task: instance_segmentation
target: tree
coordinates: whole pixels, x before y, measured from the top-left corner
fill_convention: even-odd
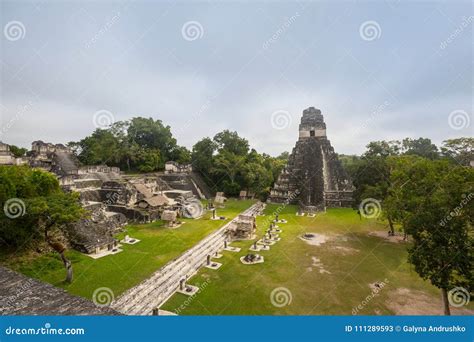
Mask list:
[[[182,146],[176,146],[171,150],[170,155],[170,160],[175,161],[181,164],[189,164],[191,161],[191,153],[186,147]]]
[[[172,135],[170,126],[164,126],[161,120],[155,120],[152,118],[135,117],[129,121],[127,131],[128,138],[131,143],[135,143],[145,149],[149,149],[160,150],[164,160],[170,160],[171,152],[176,146],[176,140]]]
[[[97,129],[92,135],[85,138],[78,142],[71,142],[67,145],[72,148],[74,152],[82,163],[87,164],[106,164],[112,166],[117,166],[123,169],[132,170],[137,170],[143,172],[150,172],[164,167],[165,162],[171,160],[184,164],[191,162],[191,154],[189,150],[176,144],[176,140],[172,135],[171,130],[169,126],[164,126],[161,120],[155,120],[151,118],[136,117],[126,121],[120,121],[116,122],[106,129]]]
[[[85,213],[79,202],[78,193],[64,193],[61,189],[58,181],[53,174],[37,169],[32,169],[26,166],[0,166],[0,200],[3,206],[8,206],[9,200],[15,201],[17,210],[13,216],[2,215],[0,219],[0,240],[12,246],[22,246],[28,242],[35,241],[43,237],[45,241],[54,251],[58,252],[67,271],[66,282],[72,282],[72,265],[65,255],[66,248],[61,242],[60,236],[64,227],[68,224],[76,221],[84,217]]]
[[[242,170],[245,183],[245,186],[251,191],[255,193],[259,197],[263,197],[264,193],[269,191],[269,188],[273,182],[273,178],[272,171],[266,168],[263,164],[259,163],[245,163]]]
[[[366,146],[367,150],[363,156],[368,157],[366,158],[373,157],[387,157],[393,155],[399,155],[401,148],[401,143],[398,141],[375,141],[370,143]]]
[[[474,169],[452,164],[444,160],[433,161],[418,157],[409,156],[393,159],[394,168],[391,175],[392,183],[399,185],[391,188],[389,196],[395,209],[401,214],[403,229],[413,237],[413,245],[408,249],[409,257],[409,262],[413,264],[417,273],[424,279],[429,279],[432,284],[441,289],[445,314],[449,316],[450,312],[448,297],[448,290],[459,286],[472,289],[474,285],[473,275],[474,265],[474,250],[473,232],[474,202],[472,196],[474,192]]]
[[[442,155],[450,159],[455,161],[464,166],[469,166],[471,161],[474,161],[474,138],[469,138],[463,137],[461,138],[444,140],[442,145],[441,150]]]
[[[273,182],[278,176],[288,161],[289,153],[284,151],[279,157],[272,157],[266,153],[260,154],[254,149],[250,150],[248,141],[240,136],[235,132],[225,130],[215,135],[214,139],[206,138],[202,139],[194,145],[191,157],[192,161],[193,169],[203,175],[208,184],[219,191],[223,191],[228,195],[237,195],[241,189],[246,189],[254,193],[263,200],[265,200],[270,191],[271,186]]]
[[[163,162],[160,153],[161,152],[157,149],[148,149],[146,150],[142,150],[140,156],[138,160],[138,170],[142,172],[152,172],[157,170],[163,167]]]
[[[80,151],[78,157],[81,162],[87,165],[107,164],[108,165],[118,165],[120,161],[121,149],[120,143],[118,139],[110,130],[102,129],[96,129],[91,136],[86,137],[77,143],[77,147]]]
[[[351,179],[353,179],[355,175],[357,170],[359,169],[360,161],[360,157],[356,155],[339,155],[338,158],[341,162],[345,171],[346,171]]]
[[[214,140],[218,147],[219,152],[225,151],[241,156],[246,156],[249,150],[249,145],[248,141],[244,138],[240,137],[237,132],[232,132],[228,130],[225,130],[215,135]]]
[[[51,248],[59,254],[66,270],[66,278],[64,282],[71,283],[73,279],[73,270],[71,261],[65,256],[66,247],[56,235],[61,232],[65,225],[78,220],[84,216],[85,212],[79,203],[79,195],[76,193],[70,193],[56,192],[48,196],[41,196],[32,198],[28,201],[27,212],[36,223],[36,227],[43,232],[45,240]]]
[[[193,169],[199,172],[205,176],[209,176],[211,172],[213,165],[213,156],[217,148],[217,144],[212,140],[210,138],[206,137],[197,142],[193,147],[191,158]]]
[[[24,156],[27,151],[27,149],[25,148],[21,148],[14,145],[10,145],[10,151],[16,159],[17,158]]]
[[[286,162],[288,161],[289,157],[289,152],[285,151],[280,154],[280,155],[275,158],[281,160],[282,160]]]
[[[213,173],[218,175],[227,176],[231,184],[235,183],[236,177],[243,165],[244,157],[228,151],[224,149],[215,159]]]
[[[405,138],[402,143],[404,154],[411,155],[417,155],[426,158],[431,159],[435,159],[439,158],[439,154],[437,146],[431,142],[431,140],[427,138],[421,138],[421,137],[417,139]]]
[[[398,142],[390,142],[380,141],[378,142],[372,142],[367,145],[367,150],[360,159],[356,163],[352,172],[353,185],[355,186],[355,191],[353,192],[354,204],[359,205],[363,199],[373,198],[379,201],[383,213],[389,224],[390,234],[394,235],[394,218],[390,211],[385,211],[385,201],[391,184],[390,177],[390,168],[387,162],[388,156],[398,155],[399,147]]]

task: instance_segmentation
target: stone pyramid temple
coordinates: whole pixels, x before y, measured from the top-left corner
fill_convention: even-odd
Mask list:
[[[326,135],[326,125],[320,110],[312,107],[304,110],[299,127],[299,138],[289,157],[288,163],[279,176],[270,194],[270,201],[276,203],[285,203],[298,204],[301,212],[313,213],[319,211],[323,211],[329,207],[350,207],[352,203],[352,184]]]

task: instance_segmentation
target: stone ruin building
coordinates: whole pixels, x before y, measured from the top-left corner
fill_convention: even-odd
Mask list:
[[[46,143],[39,140],[33,142],[31,148],[24,157],[15,158],[11,152],[8,144],[0,143],[0,165],[27,165],[54,173],[57,177],[62,188],[66,191],[74,191],[79,193],[82,206],[90,213],[89,217],[66,227],[66,235],[71,246],[79,251],[90,254],[113,250],[117,247],[117,241],[114,236],[121,231],[123,226],[129,222],[148,223],[160,219],[164,211],[175,212],[176,217],[186,217],[195,218],[188,210],[195,207],[198,199],[211,198],[212,194],[210,190],[198,174],[194,172],[189,165],[181,165],[174,162],[168,162],[165,172],[159,172],[141,175],[123,175],[119,168],[102,165],[82,165],[71,149],[62,144]]]
[[[10,150],[10,146],[0,141],[0,165],[20,165],[25,163],[26,161],[21,158],[16,158]]]
[[[252,191],[241,190],[239,194],[239,199],[241,200],[254,199],[255,197],[255,193],[251,192]]]
[[[230,240],[244,240],[253,239],[255,234],[257,225],[256,224],[256,218],[253,214],[248,215],[240,214],[236,219],[231,225],[229,225],[228,231]]]
[[[165,164],[165,174],[182,173],[192,172],[192,168],[191,164],[180,164],[174,161],[167,161]]]
[[[288,163],[282,171],[274,185],[269,198],[270,202],[298,204],[301,212],[307,212],[311,213],[324,210],[329,207],[350,207],[352,203],[352,184],[326,135],[326,125],[320,110],[311,107],[304,110],[299,127],[299,138],[289,157]]]

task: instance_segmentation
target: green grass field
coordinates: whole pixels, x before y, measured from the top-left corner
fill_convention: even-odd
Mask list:
[[[414,301],[410,304],[419,308],[433,302],[432,314],[441,314],[440,293],[437,289],[421,279],[407,262],[407,243],[390,242],[383,238],[369,235],[371,231],[387,231],[386,226],[374,220],[360,219],[353,209],[331,209],[315,218],[296,217],[296,206],[288,206],[281,212],[280,217],[287,219],[288,223],[278,224],[283,231],[280,235],[281,240],[271,247],[271,250],[258,252],[266,259],[263,264],[243,265],[238,258],[248,253],[253,241],[235,242],[231,245],[243,248],[239,253],[223,252],[224,256],[216,261],[224,264],[219,270],[202,269],[189,283],[203,288],[196,296],[190,297],[180,294],[175,294],[163,305],[162,309],[176,312],[181,315],[340,315],[351,315],[354,308],[366,301],[356,313],[364,315],[387,314],[399,314],[404,312],[394,312],[398,300]],[[318,246],[311,245],[299,238],[305,232],[324,234],[332,239]],[[286,288],[287,296],[276,300],[277,305],[288,303],[282,307],[272,305],[271,294],[275,288]],[[383,281],[387,284],[369,301],[365,300],[373,291],[369,284]],[[268,220],[274,216],[258,217],[258,238],[267,227]],[[394,295],[398,289],[408,289],[414,292],[406,296]],[[278,207],[270,204],[265,211],[268,216]],[[314,258],[319,259],[316,266]]]
[[[2,255],[1,264],[27,275],[66,289],[71,293],[91,299],[94,290],[100,287],[107,287],[111,289],[116,297],[128,289],[136,285],[171,260],[177,257],[192,246],[254,203],[254,201],[245,201],[229,200],[224,209],[217,209],[217,215],[226,216],[227,221],[217,221],[209,220],[210,212],[206,212],[204,216],[198,220],[182,219],[185,223],[177,229],[170,229],[163,227],[162,221],[141,225],[130,225],[126,227],[126,231],[118,236],[122,237],[126,234],[141,241],[134,245],[123,244],[123,252],[98,259],[94,259],[75,251],[68,251],[67,254],[73,263],[74,277],[73,283],[69,285],[64,283],[65,271],[62,263],[58,255],[53,253],[37,257],[30,254],[21,256],[14,256],[7,254]]]
[[[407,243],[392,242],[382,237],[368,234],[375,231],[387,232],[386,225],[376,220],[362,219],[351,209],[331,209],[312,218],[308,217],[296,217],[296,206],[286,206],[279,215],[289,222],[278,224],[283,231],[280,235],[281,239],[267,251],[258,252],[265,258],[264,264],[244,265],[238,259],[248,253],[253,241],[239,241],[231,244],[242,249],[239,253],[222,252],[223,258],[216,260],[224,265],[218,270],[202,269],[188,282],[201,287],[200,291],[193,298],[176,293],[161,308],[183,315],[351,315],[356,307],[357,314],[367,315],[384,314],[442,314],[439,290],[420,278],[407,262]],[[96,260],[75,251],[66,252],[73,263],[75,277],[73,283],[68,285],[63,282],[65,272],[59,257],[54,253],[39,256],[31,253],[21,255],[1,254],[0,260],[2,264],[27,275],[66,289],[73,294],[91,298],[94,290],[100,287],[109,287],[114,293],[115,297],[144,280],[169,261],[177,257],[251,205],[253,201],[228,200],[225,209],[218,210],[218,214],[226,216],[227,221],[210,221],[210,213],[197,220],[185,220],[185,224],[176,229],[166,229],[160,221],[151,224],[127,226],[124,233],[141,240],[137,245],[123,245],[124,252]],[[264,215],[257,218],[259,239],[267,228],[278,205],[268,205]],[[326,236],[327,241],[319,245],[311,245],[299,238],[305,233],[316,233]],[[471,301],[467,308],[453,310],[453,314],[473,314],[474,305]],[[373,297],[373,285],[377,282],[385,282],[385,286]],[[281,296],[271,296],[276,288]]]

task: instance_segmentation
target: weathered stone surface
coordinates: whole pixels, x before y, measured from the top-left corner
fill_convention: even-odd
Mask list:
[[[299,138],[289,158],[288,164],[281,173],[271,192],[270,197],[270,202],[299,204],[302,211],[307,212],[323,211],[328,207],[346,207],[351,205],[353,187],[334,150],[326,136],[326,125],[320,110],[311,107],[304,110],[299,129]]]
[[[116,311],[107,307],[101,307],[97,306],[92,302],[86,299],[68,294],[65,290],[53,286],[35,279],[29,278],[6,268],[0,266],[0,315],[121,315]]]
[[[229,227],[229,237],[233,240],[239,240],[252,239],[255,233],[257,225],[256,224],[256,220],[255,216],[251,215],[246,215],[240,214]]]
[[[126,217],[121,213],[115,213],[106,211],[106,207],[103,203],[97,202],[89,202],[85,207],[90,213],[91,217],[77,221],[77,222],[67,225],[65,231],[69,242],[73,248],[85,253],[97,253],[102,250],[112,249],[116,247],[117,242],[114,236],[127,222]]]

